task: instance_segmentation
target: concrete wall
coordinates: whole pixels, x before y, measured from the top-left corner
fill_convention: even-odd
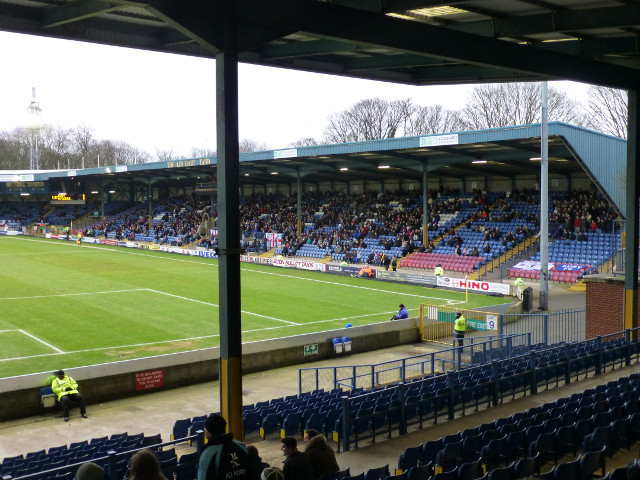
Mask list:
[[[66,373],[78,382],[80,391],[88,405],[142,394],[160,389],[170,389],[218,379],[219,348],[207,349],[83,367],[65,369]],[[386,348],[420,341],[416,318],[309,334],[243,344],[243,373],[252,373],[286,366],[310,363],[339,356],[333,352],[331,340],[336,337],[349,336],[352,342],[352,354]],[[40,373],[0,379],[0,421],[36,415],[46,411],[40,404],[39,390],[51,372]],[[136,374],[155,372],[162,377],[163,386],[137,391]],[[304,346],[318,344],[318,355],[304,356]],[[345,365],[350,365],[348,354],[343,354]],[[297,377],[292,376],[291,383],[297,383]]]

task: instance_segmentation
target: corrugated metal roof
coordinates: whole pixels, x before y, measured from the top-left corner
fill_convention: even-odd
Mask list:
[[[540,124],[533,124],[476,131],[454,132],[418,137],[398,138],[343,144],[316,146],[246,153],[240,155],[240,184],[273,184],[276,180],[272,174],[278,172],[277,183],[294,183],[299,175],[307,182],[344,182],[350,180],[382,181],[396,178],[421,181],[425,162],[430,176],[463,179],[467,177],[478,176],[514,178],[519,175],[539,175],[540,169],[539,163],[530,160],[540,156]],[[625,209],[626,140],[558,122],[550,122],[549,127],[549,173],[566,176],[584,170],[624,215]],[[81,178],[94,182],[131,183],[162,185],[187,185],[199,181],[203,177],[217,177],[217,157],[205,157],[162,162],[49,172],[34,172],[34,180]]]

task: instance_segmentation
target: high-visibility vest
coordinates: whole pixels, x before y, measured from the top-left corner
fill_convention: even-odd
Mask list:
[[[514,281],[514,285],[517,287],[521,287],[522,288],[524,284],[523,279],[520,277],[519,277]]]
[[[443,267],[435,267],[434,271],[434,275],[438,276],[442,276],[444,275],[444,271]]]
[[[466,330],[466,320],[463,314],[460,317],[455,320],[454,329],[455,330],[459,332],[465,332]]]

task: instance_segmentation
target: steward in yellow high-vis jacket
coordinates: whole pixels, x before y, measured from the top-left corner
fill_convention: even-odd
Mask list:
[[[463,346],[463,341],[466,329],[466,320],[461,311],[456,314],[453,333],[455,339],[456,337],[459,346]]]
[[[69,420],[69,403],[73,400],[79,405],[81,416],[86,419],[87,417],[84,401],[78,390],[78,386],[74,379],[68,376],[66,376],[63,370],[55,372],[56,377],[53,381],[51,387],[53,391],[57,396],[62,406],[64,420],[65,422]]]

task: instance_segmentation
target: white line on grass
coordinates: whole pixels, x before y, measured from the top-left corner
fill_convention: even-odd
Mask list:
[[[189,338],[168,340],[162,341],[141,343],[137,344],[123,345],[79,350],[56,353],[42,354],[19,357],[0,359],[0,362],[3,362],[15,360],[20,360],[43,357],[65,354],[73,354],[98,351],[110,350],[136,347],[171,343],[185,341],[219,337],[219,334],[212,334],[214,335],[209,335]]]
[[[219,308],[219,305],[212,303],[198,300],[173,294],[152,289],[144,289],[152,292],[184,300],[202,304]],[[277,318],[243,310],[240,311],[245,314],[250,315],[281,322],[286,323],[290,325],[298,326],[301,324]]]
[[[186,338],[144,343],[97,348],[63,352],[42,354],[19,357],[0,359],[0,363],[10,361],[21,360],[58,355],[63,354],[73,354],[109,350],[155,345],[212,338],[219,337],[219,334],[208,335]],[[394,312],[379,312],[381,313],[367,314],[342,318],[310,322],[303,324],[296,324],[296,326],[303,326],[341,320],[351,320],[359,318],[380,315],[387,315]],[[242,333],[250,333],[285,328],[284,324],[272,327],[262,327],[258,329],[243,330]],[[8,331],[15,331],[13,330],[5,330]]]
[[[62,354],[66,353],[64,351],[37,337],[21,329],[18,329],[18,331],[27,336],[54,350],[58,353]]]
[[[17,297],[8,297],[0,298],[0,300],[16,300],[37,299],[57,297],[79,296],[101,294],[123,293],[139,291],[145,291],[149,289],[143,288],[138,289],[130,289],[116,290],[106,291],[90,292],[72,293],[60,294],[40,295]]]
[[[465,303],[464,301],[452,300],[440,297],[404,293],[376,288],[346,284],[338,282],[333,282],[325,280],[314,279],[285,274],[245,268],[241,268],[242,271],[254,272],[261,274],[277,276],[287,278],[291,278],[327,284],[373,291],[378,292],[404,296],[445,301],[451,305]],[[182,258],[172,258],[168,256],[158,256],[128,251],[120,249],[105,249],[87,244],[85,250],[89,248],[116,253],[135,255],[168,260],[215,267],[218,265],[208,262],[204,262],[189,260]],[[27,240],[51,244],[53,243],[42,240],[30,239]],[[70,247],[73,245],[67,245]]]

